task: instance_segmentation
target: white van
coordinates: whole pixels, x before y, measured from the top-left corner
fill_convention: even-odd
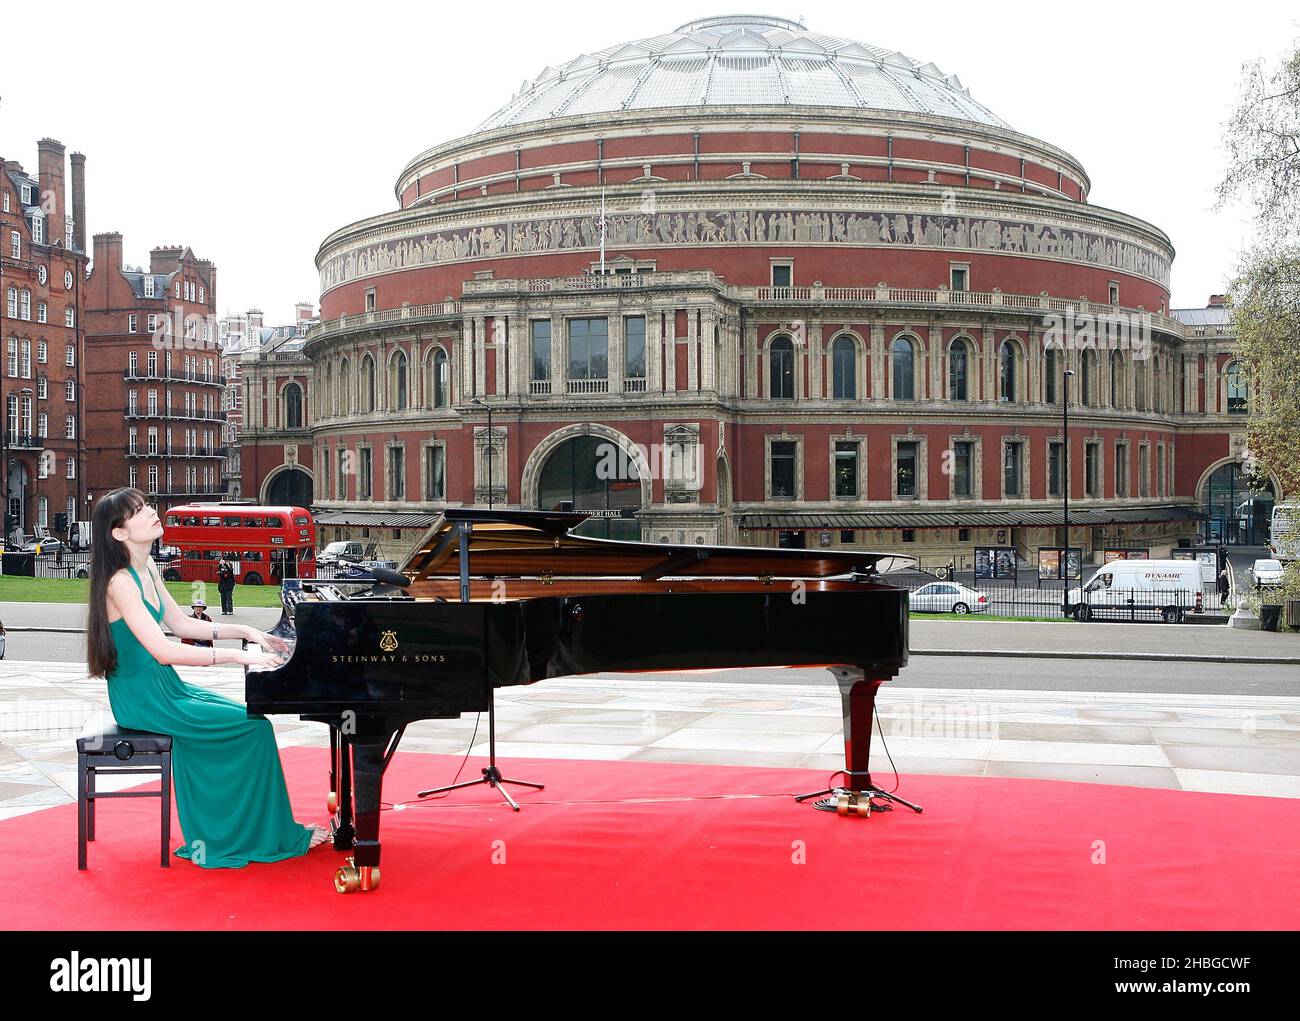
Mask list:
[[[1120,560],[1102,567],[1084,587],[1071,589],[1067,597],[1068,611],[1077,620],[1160,620],[1166,623],[1181,623],[1186,613],[1202,610],[1203,598],[1200,565],[1189,560]]]

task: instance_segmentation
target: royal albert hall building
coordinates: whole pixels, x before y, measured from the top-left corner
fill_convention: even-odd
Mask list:
[[[1207,529],[1204,510],[1216,499],[1227,509],[1224,538],[1248,537],[1270,494],[1248,491],[1239,478],[1247,401],[1221,315],[1188,327],[1168,309],[1172,242],[1162,230],[1128,214],[1088,204],[1089,175],[1065,149],[1015,131],[936,66],[774,17],[714,17],[547,67],[473,133],[415,155],[396,178],[397,209],[337,229],[320,247],[321,315],[299,352],[245,367],[244,490],[263,499],[310,496],[326,539],[372,535],[394,556],[408,547],[443,505],[586,509],[595,534],[673,542],[906,548],[927,560],[970,559],[976,546],[1015,545],[1032,561],[1036,547],[1061,543],[1063,470],[1068,454],[1072,543],[1093,550],[1132,544],[1159,554]]]

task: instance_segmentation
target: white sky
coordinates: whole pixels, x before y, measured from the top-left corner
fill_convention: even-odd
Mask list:
[[[894,49],[958,75],[974,96],[1016,129],[1064,148],[1082,161],[1093,182],[1091,202],[1133,214],[1165,230],[1174,241],[1173,307],[1202,307],[1211,293],[1222,290],[1250,230],[1243,210],[1213,213],[1213,189],[1222,171],[1221,128],[1234,99],[1242,63],[1262,56],[1273,62],[1300,34],[1300,13],[1292,4],[1262,0],[1175,3],[1102,0],[1062,7],[1012,0],[993,5],[947,0],[839,3],[793,0],[795,10],[753,0],[707,4],[669,0],[650,5],[575,6],[495,0],[457,7],[395,0],[191,4],[63,0],[53,26],[33,7],[34,30],[17,34],[9,16],[0,43],[0,155],[36,170],[36,140],[48,135],[87,155],[87,233],[123,232],[127,264],[145,264],[154,245],[183,243],[217,264],[219,313],[262,307],[269,325],[292,321],[294,301],[319,299],[313,258],[323,236],[350,221],[394,208],[393,182],[410,156],[472,130],[542,68],[591,50],[666,31],[706,15],[757,12],[803,20],[810,29]]]

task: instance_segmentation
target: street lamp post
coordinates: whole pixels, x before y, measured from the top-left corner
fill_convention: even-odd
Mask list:
[[[1068,409],[1070,396],[1069,383],[1075,371],[1067,367],[1063,371],[1062,401],[1063,421],[1062,491],[1063,499],[1064,545],[1065,584],[1063,588],[1062,611],[1064,616],[1068,616],[1070,580],[1069,574],[1070,532],[1069,506],[1070,484],[1069,457]]]

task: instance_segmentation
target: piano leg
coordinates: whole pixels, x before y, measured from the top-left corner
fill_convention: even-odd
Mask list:
[[[327,801],[327,812],[333,817],[339,810],[338,786],[338,733],[332,725],[329,729],[330,763],[329,790]]]
[[[831,667],[831,672],[836,678],[842,696],[845,751],[845,786],[828,789],[796,797],[801,802],[814,798],[825,798],[814,805],[822,811],[834,811],[841,815],[869,816],[872,810],[887,810],[887,806],[872,806],[872,798],[900,804],[920,814],[922,808],[879,788],[871,779],[869,761],[877,691],[888,677],[868,677],[866,671],[857,668]]]
[[[355,833],[353,822],[353,776],[350,738],[331,727],[332,765],[332,784],[337,795],[337,823],[334,834],[334,849],[339,852],[353,848]]]
[[[380,843],[379,838],[382,779],[394,738],[390,735],[382,737],[353,737],[344,739],[351,750],[352,774],[352,789],[348,793],[355,799],[356,827],[353,856],[336,872],[335,887],[339,893],[374,890],[380,885]]]

